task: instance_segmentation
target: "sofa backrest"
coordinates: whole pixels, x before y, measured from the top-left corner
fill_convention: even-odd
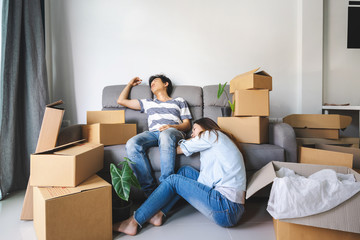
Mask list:
[[[126,85],[114,85],[110,86],[106,86],[103,90],[102,97],[102,110],[125,110],[125,119],[126,123],[136,123],[138,133],[148,130],[147,115],[135,110],[129,109],[117,104],[117,100],[120,94]],[[197,86],[174,86],[173,91],[171,95],[172,98],[179,97],[183,97],[187,101],[188,105],[193,117],[192,122],[197,119],[201,118],[203,115],[203,95],[202,88]],[[130,99],[138,99],[153,98],[153,95],[148,85],[140,85],[131,89],[129,96]]]
[[[219,85],[209,85],[203,87],[203,99],[204,103],[203,112],[203,116],[206,117],[210,118],[214,121],[217,122],[217,118],[221,116],[222,116],[221,108],[226,107],[230,108],[228,101],[226,97],[226,94],[227,93],[231,101],[232,101],[232,94],[229,94],[229,85],[225,86],[225,91],[219,99],[217,98],[218,86]]]
[[[110,86],[106,86],[103,90],[102,97],[102,110],[125,110],[125,123],[137,123],[137,132],[139,133],[144,131],[148,129],[147,119],[147,115],[139,112],[141,111],[129,109],[118,104],[117,105],[117,100],[120,94],[126,85],[114,85]],[[152,98],[152,93],[150,90],[149,86],[145,85],[140,85],[131,89],[129,96],[130,99],[141,99]]]

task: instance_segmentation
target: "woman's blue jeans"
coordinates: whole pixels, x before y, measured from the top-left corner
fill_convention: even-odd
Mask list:
[[[169,128],[161,132],[159,131],[146,131],[135,136],[128,140],[126,144],[126,149],[128,158],[136,163],[131,166],[134,171],[144,192],[148,196],[155,190],[156,186],[156,182],[151,173],[152,173],[150,163],[148,158],[146,152],[150,147],[159,146],[160,156],[161,174],[159,181],[161,182],[169,176],[174,173],[175,162],[176,154],[176,147],[179,140],[184,138],[184,133],[174,128]]]
[[[134,214],[134,217],[138,224],[141,226],[160,210],[166,215],[178,200],[182,197],[189,203],[207,217],[212,220],[217,224],[224,227],[230,227],[236,225],[244,212],[244,205],[232,202],[226,198],[217,191],[212,188],[198,182],[197,181],[199,174],[199,172],[191,167],[187,166],[180,169],[177,174],[174,174],[166,178]]]

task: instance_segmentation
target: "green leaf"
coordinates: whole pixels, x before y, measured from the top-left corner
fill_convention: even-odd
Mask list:
[[[222,94],[222,90],[221,92],[222,86],[220,82],[219,85],[217,95],[218,100]]]
[[[228,101],[231,109],[233,113],[235,110],[235,100],[234,103],[231,103],[230,101]]]
[[[130,192],[131,186],[133,186],[140,189],[140,185],[137,179],[129,165],[129,163],[133,164],[133,163],[130,159],[126,158],[125,159],[126,161],[120,163],[119,165],[122,165],[122,169],[117,168],[112,162],[110,165],[110,172],[112,180],[112,184],[114,188],[115,191],[120,198],[126,201],[128,201],[129,196]]]

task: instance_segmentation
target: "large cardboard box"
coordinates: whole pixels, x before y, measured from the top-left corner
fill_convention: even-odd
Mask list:
[[[270,92],[272,89],[272,78],[269,74],[264,71],[256,72],[261,68],[257,68],[255,69],[250,71],[239,75],[234,78],[230,81],[230,93],[234,93],[236,91],[234,90],[249,89],[268,89]]]
[[[340,152],[344,153],[348,153],[353,155],[353,168],[356,169],[360,169],[360,150],[359,148],[349,147],[337,146],[325,144],[315,144],[315,148],[325,150]]]
[[[339,129],[323,129],[305,128],[294,128],[295,133],[296,137],[303,138],[318,138],[335,139],[339,139]]]
[[[325,150],[302,147],[301,146],[300,153],[300,163],[317,164],[325,165],[344,166],[350,168],[354,167],[353,166],[353,154],[338,152]]]
[[[103,144],[89,143],[83,143],[75,142],[73,143],[67,144],[44,152],[32,154],[31,158],[30,175],[31,173],[30,185],[35,186],[51,186],[72,187],[76,186],[103,168],[104,148]]]
[[[235,107],[234,116],[269,116],[269,90],[235,90],[234,97],[233,95],[233,100],[235,104]]]
[[[87,111],[87,124],[102,123],[106,123],[110,124],[115,123],[125,123],[125,111],[123,110],[111,110],[107,111]]]
[[[332,129],[343,129],[345,128],[351,123],[352,119],[350,116],[346,116],[335,114],[294,114],[286,116],[284,119],[283,117],[283,122],[286,123],[295,128],[311,128]]]
[[[259,144],[268,142],[268,126],[269,122],[268,118],[260,117],[218,117],[218,125],[224,130],[232,134],[236,138],[238,142],[247,143],[252,143]]]
[[[99,143],[106,145],[104,146],[112,145],[125,144],[129,139],[137,134],[136,124],[127,124],[123,123],[119,124],[110,124],[97,123],[93,124],[87,125],[82,126],[82,130],[83,136],[88,142]]]
[[[349,235],[355,236],[360,234],[360,226],[359,222],[360,214],[360,192],[353,196],[353,197],[334,208],[328,211],[314,215],[300,218],[286,219],[279,220],[282,222],[307,226],[328,230],[329,229],[353,234]],[[271,183],[276,176],[276,172],[282,167],[285,167],[294,170],[296,174],[297,174],[307,177],[314,173],[323,169],[332,169],[339,173],[348,174],[354,174],[356,181],[360,181],[360,174],[350,168],[339,166],[332,166],[308,164],[281,162],[270,162],[252,176],[249,181],[247,187],[246,200],[258,191]],[[314,233],[303,230],[303,239],[328,239],[326,238],[314,238]],[[298,233],[299,232],[294,231],[288,232],[286,236],[291,236],[291,238],[277,238],[283,240],[293,240]],[[282,233],[287,230],[278,225],[274,231],[280,235]],[[343,234],[340,239],[348,239],[344,237],[348,234]]]
[[[94,175],[76,188],[62,188],[64,187],[48,188],[34,187],[34,226],[36,234],[39,240],[60,240],[91,239],[95,240],[102,239],[112,239],[112,213],[111,190],[111,185],[96,175]]]
[[[360,240],[360,234],[348,232],[333,230],[302,225],[285,222],[275,219],[273,219],[274,227],[276,238],[276,240]]]
[[[47,105],[45,109],[43,119],[35,152],[40,152],[48,150],[54,148],[56,145],[58,135],[61,125],[64,113],[64,109],[58,107],[63,103],[62,99],[53,103]],[[24,199],[23,206],[20,218],[22,220],[33,220],[33,188],[30,184],[31,175],[27,186],[26,193]]]

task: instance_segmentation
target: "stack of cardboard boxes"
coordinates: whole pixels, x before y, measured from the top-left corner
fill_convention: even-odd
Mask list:
[[[230,81],[230,91],[233,95],[233,100],[235,104],[235,109],[232,117],[218,117],[218,125],[223,129],[233,134],[236,139],[240,142],[247,143],[252,143],[259,144],[268,142],[269,106],[269,93],[272,89],[272,77],[264,71],[257,72],[259,68],[237,76]]]
[[[360,149],[358,147],[348,147],[329,145],[323,143],[343,145],[344,143],[357,144],[352,137],[350,140],[342,140],[339,136],[339,130],[347,127],[351,122],[351,118],[346,116],[336,115],[308,114],[295,114],[284,117],[284,122],[290,124],[294,129],[296,134],[299,147],[299,164],[278,163],[274,163],[272,167],[276,170],[280,167],[285,166],[293,170],[298,174],[306,177],[322,169],[332,169],[339,173],[348,174],[354,174],[356,181],[360,181],[360,174],[351,169],[360,165]],[[347,239],[351,240],[360,239],[360,226],[357,219],[360,217],[360,192],[350,199],[336,207],[326,212],[311,216],[300,218],[290,219],[274,220],[274,226],[277,240],[298,239],[306,239],[310,240],[323,239]],[[316,148],[304,147],[305,144]]]
[[[346,116],[334,114],[293,114],[285,117],[283,121],[293,127],[297,138],[298,146],[313,146],[316,144],[348,145],[359,148],[359,138],[341,138],[339,133],[341,128],[343,129],[349,126],[352,120],[351,116]]]
[[[106,146],[111,145],[125,144],[129,139],[137,134],[136,124],[125,123],[125,110],[116,110],[114,111],[87,111],[87,125],[82,127],[82,134],[85,139],[89,142],[97,143],[101,143]]]
[[[91,125],[84,126],[85,136],[91,141],[87,142],[83,140],[56,147],[56,142],[64,111],[57,106],[63,102],[47,105],[45,112],[38,142],[36,153],[31,155],[30,177],[28,191],[33,194],[26,194],[21,220],[34,220],[34,226],[38,239],[112,239],[112,208],[111,185],[95,174],[103,168],[104,145],[121,144],[136,134],[136,124],[125,124],[124,111],[118,111],[104,112],[100,111],[88,113],[88,121]]]

